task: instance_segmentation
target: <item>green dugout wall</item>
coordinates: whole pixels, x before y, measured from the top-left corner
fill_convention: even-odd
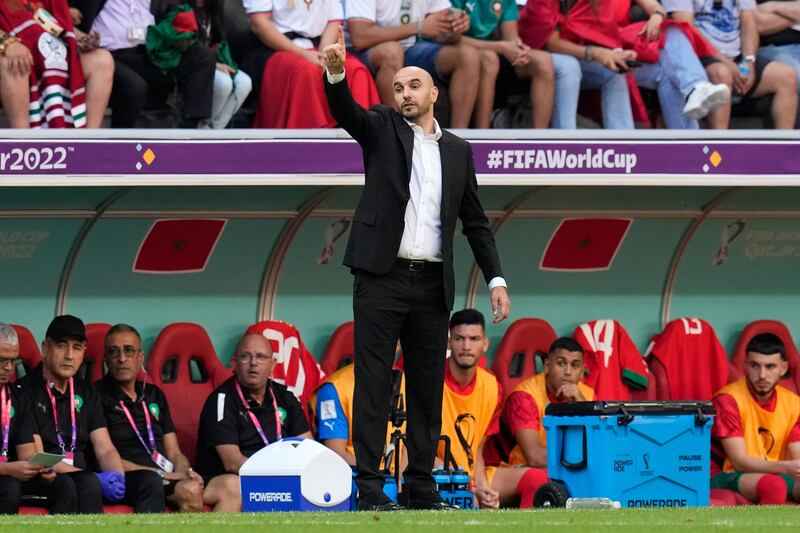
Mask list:
[[[227,362],[237,338],[252,322],[269,318],[294,323],[311,352],[319,359],[331,333],[340,324],[351,319],[351,274],[341,264],[349,220],[359,195],[357,174],[282,176],[278,184],[267,174],[260,185],[257,176],[208,180],[203,176],[151,175],[147,180],[111,171],[89,180],[66,173],[28,176],[0,173],[0,321],[24,324],[41,340],[48,322],[56,313],[69,312],[89,322],[129,322],[141,330],[146,350],[164,325],[178,321],[198,322],[207,329],[222,360]],[[702,317],[714,326],[724,346],[730,351],[741,328],[752,319],[781,319],[795,335],[800,334],[800,218],[800,194],[791,165],[800,165],[796,159],[777,181],[774,174],[742,174],[710,179],[706,173],[656,176],[583,176],[579,182],[561,174],[480,175],[480,195],[494,228],[512,300],[512,319],[531,316],[547,319],[559,334],[570,334],[576,325],[588,320],[608,317],[619,320],[642,351],[667,320],[684,316]],[[202,270],[178,274],[135,272],[134,261],[155,221],[177,219],[226,221]],[[542,256],[564,219],[631,220],[608,269],[590,271],[542,270]],[[482,277],[474,275],[475,265],[465,239],[456,238],[457,308],[472,305],[489,315],[487,292]],[[508,324],[487,328],[495,348]],[[582,242],[590,248],[600,237],[590,232]],[[666,139],[662,142],[686,143],[686,139]],[[322,250],[333,244],[326,261]],[[226,163],[234,169],[238,163],[234,157]],[[738,135],[739,142],[748,143],[747,135]],[[584,139],[590,147],[600,139]]]

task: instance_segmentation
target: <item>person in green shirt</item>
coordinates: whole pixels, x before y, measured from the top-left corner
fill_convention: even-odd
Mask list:
[[[451,0],[453,7],[464,10],[470,18],[470,28],[461,38],[479,50],[481,62],[481,71],[478,96],[472,124],[477,128],[488,128],[496,94],[496,86],[512,88],[528,85],[532,104],[532,128],[549,128],[552,115],[556,81],[559,64],[549,52],[533,49],[524,44],[519,37],[517,23],[519,16],[516,0]]]

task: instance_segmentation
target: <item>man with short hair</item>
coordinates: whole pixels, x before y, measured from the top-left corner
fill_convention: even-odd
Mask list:
[[[439,510],[452,508],[438,493],[431,471],[441,424],[441,406],[449,316],[455,294],[453,242],[458,219],[489,289],[489,298],[497,324],[509,315],[510,304],[495,241],[479,199],[471,147],[466,141],[440,128],[432,113],[439,94],[430,74],[420,67],[406,67],[398,71],[393,81],[396,110],[374,105],[368,112],[356,104],[344,80],[346,52],[342,30],[336,43],[324,48],[326,71],[324,81],[331,112],[341,126],[361,145],[365,164],[365,185],[355,213],[344,262],[355,276],[353,301],[355,352],[354,443],[358,467],[359,511],[393,511],[400,508],[383,493],[384,478],[379,469],[383,449],[384,425],[389,409],[385,399],[390,395],[396,343],[399,338],[404,352],[408,418],[407,445],[409,465],[404,474],[409,508]]]
[[[488,464],[526,465],[531,467],[531,477],[528,489],[534,494],[539,485],[547,481],[547,452],[546,443],[547,435],[543,423],[546,405],[555,402],[590,401],[594,399],[594,390],[581,382],[584,374],[584,353],[579,343],[570,337],[562,337],[552,342],[544,366],[544,371],[521,382],[508,397],[502,411],[499,431],[486,446],[485,459]]]
[[[27,462],[35,453],[33,418],[29,399],[17,387],[9,384],[14,372],[14,366],[19,358],[19,341],[15,330],[9,325],[0,323],[0,514],[16,514],[19,509],[23,483],[42,473],[42,468]],[[44,473],[49,479],[55,478],[55,474]]]
[[[442,416],[442,434],[449,437],[455,463],[469,472],[476,501],[481,508],[495,508],[519,505],[527,508],[532,507],[533,497],[538,484],[530,491],[531,469],[523,466],[511,467],[486,466],[483,455],[484,446],[488,438],[497,433],[502,402],[502,392],[499,383],[493,374],[479,366],[491,341],[485,336],[485,318],[478,310],[466,309],[455,313],[450,320],[450,355],[446,368]],[[444,446],[439,446],[439,458],[443,459]],[[534,473],[534,479],[539,475]]]
[[[386,105],[394,105],[393,77],[404,66],[414,66],[422,68],[438,79],[449,82],[449,94],[451,102],[451,114],[450,127],[455,128],[468,128],[477,97],[480,68],[479,55],[475,49],[461,40],[461,35],[470,28],[470,19],[463,10],[451,9],[450,0],[345,0],[344,4],[350,38],[356,56],[376,73],[376,83],[382,102]]]
[[[159,387],[137,379],[137,372],[143,368],[144,354],[141,348],[141,337],[136,329],[126,324],[117,324],[109,330],[104,340],[105,362],[108,372],[95,386],[102,404],[110,436],[122,459],[126,482],[126,497],[124,502],[134,506],[136,512],[163,512],[166,503],[182,512],[201,512],[203,504],[203,480],[192,468],[189,461],[180,449],[166,396]]]
[[[800,485],[796,482],[800,477],[800,397],[777,383],[788,370],[785,347],[783,343],[775,334],[765,333],[754,336],[747,345],[744,376],[719,390],[712,399],[717,412],[712,430],[712,470],[711,487],[734,490],[750,500],[763,504],[785,504],[788,499],[800,502]]]
[[[51,513],[103,513],[103,498],[111,502],[121,501],[125,495],[125,479],[122,461],[109,436],[100,401],[94,389],[88,382],[75,376],[82,363],[86,347],[85,326],[79,318],[71,315],[62,315],[54,318],[48,327],[42,346],[42,362],[18,383],[32,401],[37,431],[36,441],[37,450],[64,456],[54,467],[57,475],[53,484],[31,482],[34,486],[26,487],[25,493],[48,496]],[[99,474],[92,472],[86,456],[91,451],[101,470]]]
[[[296,396],[284,386],[270,379],[275,362],[270,342],[261,334],[251,333],[243,336],[237,346],[232,362],[234,375],[213,391],[206,401],[201,414],[198,434],[197,467],[206,482],[205,503],[214,507],[215,511],[235,512],[241,510],[241,497],[238,473],[241,466],[249,457],[269,444],[286,437],[313,438],[304,413]]]

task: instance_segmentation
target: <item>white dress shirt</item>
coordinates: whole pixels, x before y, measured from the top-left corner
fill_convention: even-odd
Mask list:
[[[407,204],[404,217],[405,226],[398,252],[398,258],[439,262],[443,261],[442,251],[441,224],[442,176],[441,171],[441,160],[438,142],[442,135],[438,122],[434,119],[434,134],[425,134],[421,126],[406,120],[414,135],[411,175],[409,185],[410,198]]]
[[[414,142],[412,154],[412,166],[409,184],[410,197],[404,216],[405,226],[397,256],[406,259],[443,262],[441,227],[442,177],[440,150],[438,142],[443,134],[438,123],[434,118],[434,133],[426,134],[419,125],[406,121],[414,134]],[[498,286],[507,287],[505,279],[499,276],[491,279],[488,286],[490,290]],[[331,84],[339,83],[345,79],[345,73],[333,74],[326,72],[328,80]]]

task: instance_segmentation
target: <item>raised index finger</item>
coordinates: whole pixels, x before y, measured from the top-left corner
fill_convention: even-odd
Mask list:
[[[338,30],[337,44],[338,44],[343,47],[344,47],[345,43],[344,38],[344,34],[342,25],[339,25]]]

